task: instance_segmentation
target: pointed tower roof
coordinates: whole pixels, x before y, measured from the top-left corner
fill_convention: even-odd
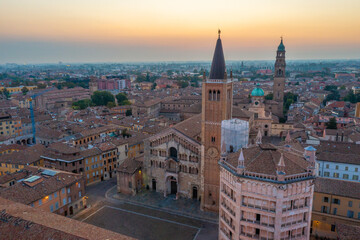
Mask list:
[[[284,174],[285,172],[284,173],[285,168],[285,164],[283,154],[282,152],[279,160],[279,161],[277,165],[277,172],[281,174],[281,173]]]
[[[238,173],[241,173],[242,170],[243,172],[244,166],[244,159],[245,161],[243,153],[243,149],[241,147],[241,152],[240,152],[238,160],[238,164],[237,169],[238,167]],[[240,169],[240,172],[239,171]]]
[[[278,51],[285,51],[285,47],[283,43],[283,37],[281,37],[281,41],[278,47]]]
[[[221,31],[219,29],[218,32],[218,36],[212,62],[209,79],[225,79],[225,71],[226,73],[225,61],[223,51],[222,44],[220,36]]]
[[[241,152],[240,152],[238,160],[239,162],[243,162],[245,160],[244,157],[243,153],[243,149],[241,147]]]
[[[281,153],[281,154],[278,165],[280,167],[285,167],[284,158],[283,157],[283,153]]]

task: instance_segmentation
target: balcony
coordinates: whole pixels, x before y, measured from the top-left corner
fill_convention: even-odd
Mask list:
[[[263,226],[268,227],[274,228],[274,224],[271,224],[259,221],[247,219],[242,218],[241,221],[245,221],[246,222],[255,224]]]
[[[256,205],[250,204],[248,204],[242,203],[242,206],[256,209],[269,212],[275,213],[276,209],[274,208],[270,208]]]
[[[228,193],[224,190],[221,190],[222,194],[223,193],[230,199],[234,202],[236,202],[236,199],[233,195],[233,197]]]
[[[301,205],[299,206],[295,206],[284,208],[282,210],[283,213],[289,211],[300,209],[301,209],[309,207],[305,205]]]
[[[223,202],[221,204],[227,211],[228,212],[233,216],[235,217],[235,212]]]
[[[229,240],[230,240],[234,239],[232,237],[225,229],[221,228],[220,229],[221,233],[225,235]]]
[[[295,221],[282,224],[281,227],[286,227],[291,226],[296,224],[297,225],[301,224],[302,223],[306,223],[308,222],[301,220],[297,220],[299,221]]]
[[[235,226],[233,225],[232,224],[229,220],[222,216],[221,217],[221,218],[231,229],[235,231]]]

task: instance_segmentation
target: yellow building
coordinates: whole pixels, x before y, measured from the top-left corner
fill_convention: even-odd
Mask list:
[[[132,135],[130,136],[132,137],[128,138],[128,147],[127,154],[128,158],[133,158],[137,157],[141,154],[144,153],[144,139],[148,138],[150,136],[139,132],[128,132]]]
[[[8,154],[0,156],[0,175],[2,175],[6,173],[11,173],[16,172],[22,169],[26,166],[43,166],[44,162],[41,156],[45,149],[45,147],[44,146],[39,144],[25,149],[25,150],[11,153],[13,154]]]
[[[25,173],[27,174],[21,182],[17,182],[1,191],[0,196],[7,199],[25,204],[49,212],[51,212],[66,216],[75,214],[86,206],[85,187],[84,179],[81,174],[77,174],[61,171],[42,168],[27,167]]]
[[[21,123],[21,119],[19,118],[13,118],[11,115],[7,114],[4,114],[0,115],[0,136],[11,137],[21,136],[22,132]]]
[[[101,181],[103,180],[104,172],[104,166],[102,160],[102,152],[98,148],[94,148],[92,149],[86,150],[81,154],[84,156],[85,160],[85,169],[86,183],[89,184]]]
[[[5,88],[9,91],[10,94],[15,93],[21,92],[24,87],[26,87],[29,91],[37,88],[37,86],[19,86],[17,87],[0,87],[0,91],[1,91]]]
[[[108,125],[106,126],[100,127],[92,129],[87,129],[81,132],[73,142],[73,145],[76,146],[84,145],[88,144],[88,143],[100,138],[103,134],[104,135],[112,133],[116,133],[119,131],[119,127],[114,125]]]
[[[360,183],[326,178],[318,178],[315,182],[315,190],[313,202],[312,220],[311,231],[313,236],[326,237],[329,239],[337,239],[336,226],[340,224],[360,226]]]
[[[358,102],[357,104],[356,102],[355,116],[356,118],[360,118],[360,102]]]
[[[293,124],[277,123],[273,123],[272,125],[271,132],[271,136],[278,136],[285,137],[288,131],[290,131],[291,132],[294,128]]]
[[[26,149],[26,146],[17,144],[12,144],[8,145],[2,144],[4,145],[0,145],[0,156],[13,153],[14,152],[18,152],[22,150]]]

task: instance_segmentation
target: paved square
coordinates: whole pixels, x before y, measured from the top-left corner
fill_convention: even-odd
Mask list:
[[[103,206],[95,212],[90,215],[83,220],[84,222],[116,232],[140,239],[158,240],[159,239],[185,240],[194,239],[200,231],[199,224],[187,224],[182,221],[175,221],[159,216],[155,216],[144,213],[137,212],[127,209],[108,206]]]

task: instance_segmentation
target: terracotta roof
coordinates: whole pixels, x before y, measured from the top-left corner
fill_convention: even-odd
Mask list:
[[[132,174],[142,167],[143,164],[144,154],[142,154],[135,158],[126,158],[122,164],[117,168],[117,171],[121,172],[126,173]]]
[[[173,128],[180,132],[186,136],[198,142],[198,141],[196,138],[201,135],[201,114],[197,114],[197,115],[191,117],[173,126]]]
[[[32,176],[39,176],[39,183],[35,184],[30,186],[26,181],[18,182],[11,186],[11,187],[0,190],[0,196],[9,200],[22,203],[27,205],[34,202],[67,186],[69,186],[79,181],[83,178],[81,174],[75,174],[67,172],[56,170],[57,174],[53,176],[48,176],[44,177],[41,173],[44,169],[42,169],[41,172]]]
[[[336,230],[338,237],[338,239],[343,240],[355,240],[359,239],[360,233],[360,226],[343,224],[336,224]]]
[[[7,163],[25,165],[31,164],[41,159],[41,155],[43,154],[45,150],[45,146],[41,145],[42,144],[37,144],[22,151],[11,153],[13,154],[8,154],[0,156],[0,163]]]
[[[357,182],[340,180],[327,178],[318,177],[315,181],[315,192],[324,193],[333,195],[346,197],[360,199],[360,190],[359,183]]]
[[[298,154],[278,148],[271,144],[260,144],[247,148],[243,149],[245,171],[270,175],[276,176],[276,167],[280,159],[281,153],[283,153],[283,155],[285,166],[285,175],[291,175],[303,173],[307,173],[307,168],[309,164],[302,155]],[[230,164],[235,168],[237,168],[240,151],[229,154],[226,162]]]
[[[1,198],[0,199],[0,234],[2,239],[18,239],[35,240],[42,239],[65,240],[81,240],[86,239],[91,240],[106,239],[111,240],[134,239],[124,235],[113,232],[82,222],[68,218],[28,206]]]
[[[360,164],[360,145],[352,143],[345,142],[320,141],[320,145],[316,146],[317,152],[316,156],[318,160],[334,162],[354,164]]]

